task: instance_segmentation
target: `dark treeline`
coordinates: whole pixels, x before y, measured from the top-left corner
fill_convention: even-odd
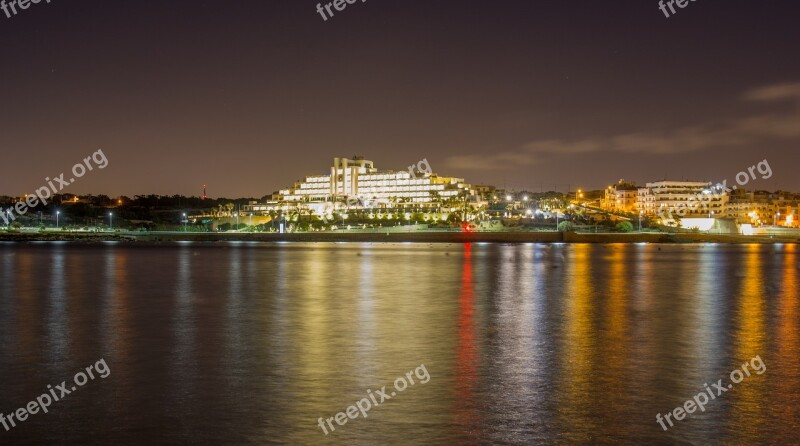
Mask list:
[[[35,207],[28,209],[24,215],[15,214],[15,222],[27,225],[39,222],[50,227],[56,220],[56,212],[60,224],[64,226],[108,225],[114,222],[116,226],[172,225],[181,223],[184,214],[188,215],[208,212],[231,207],[237,208],[259,199],[253,198],[212,198],[190,197],[179,195],[137,195],[133,197],[123,196],[113,198],[106,195],[87,195],[59,194],[49,198],[46,203],[38,203]],[[18,197],[0,196],[0,210],[13,212],[14,206],[26,197]]]

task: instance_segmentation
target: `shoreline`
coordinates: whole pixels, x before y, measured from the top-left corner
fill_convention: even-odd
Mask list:
[[[33,242],[54,242],[95,243],[118,242],[137,244],[156,244],[178,242],[287,242],[304,243],[325,242],[348,243],[529,243],[646,243],[669,244],[694,243],[749,244],[800,243],[800,238],[788,236],[748,236],[731,234],[674,233],[563,233],[553,232],[370,232],[356,233],[334,232],[300,233],[186,233],[177,232],[153,233],[118,232],[112,233],[74,233],[70,232],[0,233],[0,242],[28,243]]]

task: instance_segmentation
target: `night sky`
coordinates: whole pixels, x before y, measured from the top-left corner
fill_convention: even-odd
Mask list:
[[[602,188],[622,178],[642,183],[666,178],[732,182],[737,173],[766,158],[774,171],[772,179],[753,181],[747,188],[800,190],[800,175],[796,174],[800,154],[800,1],[696,0],[667,19],[654,0],[358,1],[324,22],[312,0],[158,1],[43,0],[10,18],[0,11],[0,148],[2,152],[1,195],[27,194],[100,148],[107,155],[109,167],[89,173],[63,192],[116,195],[157,194],[199,195],[207,182],[210,196],[264,196],[308,174],[327,173],[334,157],[362,154],[381,168],[401,170],[425,157],[437,173],[462,177],[472,184],[488,183],[511,189]]]

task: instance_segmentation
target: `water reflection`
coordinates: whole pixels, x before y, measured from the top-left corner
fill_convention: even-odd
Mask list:
[[[794,440],[800,394],[797,247],[698,245],[507,245],[244,244],[141,247],[48,245],[2,248],[4,253],[0,268],[0,411],[12,409],[44,385],[65,379],[90,360],[106,357],[112,369],[111,378],[77,395],[59,416],[34,418],[4,438],[16,445],[57,441],[91,444],[101,437],[118,443],[355,444],[671,444],[687,441],[697,444],[786,443]],[[663,433],[654,415],[667,412],[757,354],[765,361],[768,372],[751,376],[699,413]],[[350,419],[327,438],[316,424],[318,418],[336,416],[371,390],[380,389],[420,364],[426,364],[432,381],[416,385],[370,411],[368,418]]]
[[[560,359],[560,368],[562,372],[558,384],[560,426],[567,441],[580,443],[589,441],[589,435],[599,428],[598,419],[590,414],[599,405],[595,404],[596,392],[594,387],[596,375],[595,367],[596,329],[593,322],[596,309],[595,292],[592,282],[591,245],[576,245],[571,253],[566,278],[565,304],[563,313],[565,329],[563,340],[563,354]]]
[[[454,410],[455,418],[461,432],[473,432],[480,424],[479,416],[474,395],[478,380],[478,367],[479,357],[476,343],[475,306],[473,288],[471,244],[465,244],[462,259],[461,284],[458,299],[458,306],[459,310],[457,327],[458,333],[456,369],[455,370],[455,392],[457,400]],[[475,438],[480,438],[476,434]]]
[[[47,333],[48,343],[47,355],[50,361],[57,363],[69,362],[70,326],[67,316],[67,309],[69,297],[65,274],[66,255],[64,245],[54,245],[51,260],[50,287],[46,312],[47,316]]]
[[[764,273],[762,267],[764,248],[755,244],[747,245],[743,266],[744,277],[739,290],[737,302],[736,327],[734,338],[734,353],[731,371],[742,366],[755,356],[765,359],[769,369],[770,356],[762,356],[766,350],[765,312],[766,304]],[[749,443],[760,441],[761,429],[766,420],[756,415],[762,411],[762,398],[767,388],[767,381],[754,373],[750,377],[746,377],[740,384],[734,384],[736,390],[726,393],[725,397],[730,399],[731,409],[728,430],[741,441]],[[731,381],[729,375],[724,382]]]
[[[800,351],[800,314],[798,314],[798,271],[800,264],[797,255],[798,245],[785,245],[780,265],[780,283],[777,304],[777,335],[775,340],[776,348],[775,354],[770,356],[767,366],[770,382],[775,384],[775,389],[771,393],[775,398],[771,405],[775,407],[775,417],[772,421],[776,429],[775,435],[771,440],[775,444],[788,444],[797,440],[797,424],[800,417],[800,363],[797,359]]]

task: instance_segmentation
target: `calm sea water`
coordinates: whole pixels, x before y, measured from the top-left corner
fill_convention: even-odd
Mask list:
[[[7,415],[64,381],[74,387],[74,374],[103,359],[111,372],[106,378],[97,377],[8,431],[0,425],[0,444],[287,444],[409,445],[562,444],[798,444],[800,422],[800,302],[798,286],[800,248],[794,245],[632,245],[216,244],[180,244],[152,247],[111,244],[95,246],[44,243],[25,245],[0,243],[0,412]],[[728,384],[730,372],[758,355],[767,372],[750,376],[665,432],[656,421],[656,413],[666,414],[719,379]],[[384,386],[397,395],[350,420],[326,436],[317,419],[332,417]],[[416,382],[398,393],[393,385],[398,377]]]

